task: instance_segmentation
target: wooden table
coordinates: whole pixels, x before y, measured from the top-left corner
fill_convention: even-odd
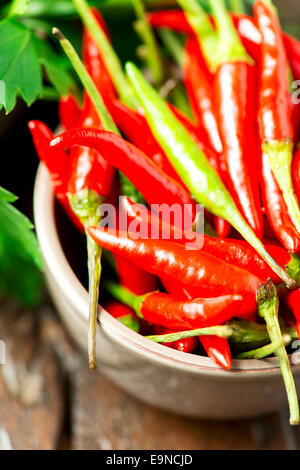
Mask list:
[[[0,338],[6,342],[7,352],[7,364],[0,367],[0,448],[27,449],[155,449],[191,450],[196,449],[300,449],[300,431],[288,425],[287,410],[264,418],[243,420],[234,422],[214,422],[194,420],[173,416],[151,408],[133,399],[118,389],[99,373],[89,373],[86,359],[74,347],[61,325],[51,305],[47,303],[36,312],[20,310],[14,302],[8,300],[0,303]]]

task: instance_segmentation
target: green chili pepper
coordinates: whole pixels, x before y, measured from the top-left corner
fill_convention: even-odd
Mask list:
[[[155,137],[164,150],[170,161],[197,202],[201,203],[212,213],[227,220],[256,250],[288,287],[292,287],[296,284],[289,276],[284,269],[279,266],[267,252],[262,244],[240,214],[229,192],[222,182],[218,174],[210,165],[205,155],[199,148],[190,135],[168,108],[167,104],[151,86],[133,63],[127,63],[126,68],[127,75],[137,97],[144,109],[148,123]]]

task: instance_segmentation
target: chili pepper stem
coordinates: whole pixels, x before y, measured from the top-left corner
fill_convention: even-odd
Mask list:
[[[91,12],[87,3],[85,0],[72,0],[75,7],[85,26],[89,30],[100,50],[104,61],[115,87],[124,103],[131,107],[136,108],[137,103],[130,86],[123,71],[122,66],[119,59],[104,33],[99,26],[96,20]]]
[[[87,233],[88,275],[89,273],[89,308],[88,331],[88,346],[89,364],[90,370],[96,370],[96,330],[98,303],[100,279],[101,277],[101,258],[102,250]],[[93,191],[87,188],[74,195],[68,194],[69,200],[73,211],[77,215],[86,229],[91,223],[97,225],[101,219],[97,212],[102,201],[102,197]]]
[[[230,10],[234,13],[245,13],[245,9],[243,0],[229,0],[229,2]]]
[[[292,179],[292,173],[291,169],[293,156],[293,143],[289,138],[281,142],[277,141],[263,143],[262,150],[267,154],[272,170],[282,192],[290,216],[299,234],[300,234],[300,210]]]
[[[85,68],[83,64],[71,43],[65,37],[58,28],[53,28],[52,32],[56,36],[60,43],[65,53],[69,59],[75,70],[84,88],[88,94],[94,105],[98,113],[100,119],[104,127],[108,130],[118,133],[118,130],[114,123],[114,122],[106,108],[102,99],[94,83]]]
[[[209,17],[196,0],[178,0],[179,4],[185,12],[187,18],[192,28],[195,32],[200,43],[202,51],[211,70],[213,73],[215,71],[218,65],[218,37],[214,29]]]
[[[237,359],[262,359],[271,355],[272,354],[276,353],[277,350],[282,346],[286,346],[291,342],[292,338],[288,334],[284,334],[283,336],[282,334],[282,340],[279,340],[266,345],[260,348],[255,349],[250,351],[246,351],[238,354],[233,358]]]
[[[97,318],[98,300],[101,272],[101,248],[92,240],[90,236],[87,236],[88,267],[89,277],[89,309],[88,332],[88,346],[89,364],[90,370],[96,370],[96,330]]]
[[[132,292],[130,290],[115,283],[114,282],[106,281],[104,285],[106,290],[116,299],[121,302],[135,310],[137,315],[140,316],[139,305],[139,303],[137,303],[138,296]]]
[[[192,330],[184,331],[176,333],[161,335],[154,335],[146,336],[146,338],[159,343],[166,343],[197,336],[204,336],[211,335],[218,336],[224,338],[229,338],[232,334],[232,330],[229,326],[225,325],[215,326],[203,328]]]
[[[235,350],[243,352],[253,349],[257,349],[263,347],[269,343],[269,337],[268,332],[265,325],[245,320],[239,319],[235,319],[227,323],[231,328],[233,332],[230,338],[230,342],[233,346]],[[297,331],[295,327],[291,327],[282,329],[283,335],[287,335],[291,337],[292,341],[298,339]]]
[[[209,3],[214,15],[218,30],[218,45],[219,53],[218,51],[219,65],[226,62],[243,61],[253,65],[253,60],[247,53],[240,39],[230,16],[226,8],[224,0],[210,0]]]
[[[133,7],[138,18],[134,25],[136,31],[144,42],[146,50],[146,59],[147,63],[152,75],[152,80],[155,85],[159,85],[162,81],[164,76],[164,72],[161,54],[156,41],[155,36],[149,23],[146,18],[144,6],[142,0],[132,0]]]
[[[268,333],[273,344],[279,341],[282,343],[282,336],[278,319],[278,314],[279,302],[276,289],[272,282],[268,281],[266,285],[261,285],[258,291],[258,313],[266,322]],[[276,351],[275,353],[278,357],[285,385],[289,403],[290,411],[290,424],[295,425],[299,423],[299,407],[297,395],[288,357],[285,347],[282,344]]]

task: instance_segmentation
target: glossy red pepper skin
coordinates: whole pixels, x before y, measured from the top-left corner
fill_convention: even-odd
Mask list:
[[[44,163],[49,173],[52,183],[54,192],[57,198],[72,221],[80,230],[84,230],[82,224],[72,210],[67,195],[67,188],[68,166],[69,158],[67,154],[64,150],[59,150],[52,152],[49,146],[50,141],[52,140],[54,136],[48,127],[42,121],[30,121],[28,124],[39,159]]]
[[[117,319],[130,315],[135,318],[137,319],[138,318],[136,314],[133,309],[132,309],[128,306],[120,302],[109,300],[111,301],[107,301],[104,305],[105,310],[107,310],[113,317]]]
[[[185,338],[174,342],[164,343],[159,343],[170,348],[175,349],[182,352],[191,353],[196,349],[197,345],[197,339],[196,337],[193,337],[189,338]],[[165,328],[158,326],[154,326],[154,333],[155,335],[159,335],[176,333],[179,331],[177,330],[173,330]]]
[[[285,33],[284,32],[283,37],[284,44],[288,58],[289,63],[295,80],[300,79],[300,41],[297,39]]]
[[[114,169],[105,158],[102,157],[100,153],[93,149],[90,149],[86,147],[78,147],[71,149],[70,162],[70,172],[67,191],[71,194],[75,194],[84,189],[87,188],[94,191],[101,196],[106,197],[110,194],[112,187],[114,175]],[[86,94],[83,107],[77,126],[101,129],[102,125],[98,115],[88,96]]]
[[[239,267],[246,269],[258,277],[265,283],[269,277],[275,283],[281,282],[280,278],[276,275],[251,246],[246,241],[231,239],[226,239],[222,240],[209,236],[187,231],[183,232],[178,228],[161,219],[154,213],[149,211],[144,207],[131,201],[128,197],[122,197],[122,207],[129,223],[128,227],[130,230],[130,222],[133,221],[140,226],[141,232],[151,237],[151,232],[157,238],[164,239],[167,235],[170,240],[176,243],[189,245],[193,244],[194,249],[199,249],[217,258]],[[290,253],[279,246],[271,244],[265,244],[267,250],[271,255],[282,267],[286,267],[292,260]]]
[[[287,208],[278,184],[276,181],[269,163],[268,156],[263,153],[261,160],[261,192],[265,213],[276,236],[286,250],[292,253],[297,253],[300,248],[300,239],[288,213]],[[296,170],[294,170],[294,179],[296,176]],[[297,186],[295,182],[295,188],[297,191]]]
[[[232,360],[230,348],[229,344],[227,339],[212,335],[213,336],[204,336],[199,339],[207,354],[215,363],[221,367],[226,370],[230,370],[232,366]]]
[[[184,53],[184,59],[183,66],[185,87],[187,91],[190,103],[198,124],[203,131],[205,139],[203,143],[212,148],[216,153],[220,154],[223,149],[215,113],[215,106],[212,85],[214,80],[207,67],[201,52],[198,40],[194,36],[186,42]]]
[[[83,45],[82,54],[84,63],[89,74],[93,80],[97,88],[101,95],[107,95],[113,98],[118,97],[114,87],[114,86],[101,55],[101,54],[97,45],[94,41],[90,32],[84,27],[83,38]],[[105,22],[101,14],[97,9],[93,8],[91,10],[101,28],[109,39],[109,33]]]
[[[244,303],[245,299],[240,295],[225,295],[220,297],[189,300],[178,300],[167,294],[156,292],[144,295],[140,307],[140,312],[144,319],[150,323],[172,329],[178,329],[180,330],[201,328],[211,326],[220,325],[245,311]]]
[[[200,127],[203,141],[207,146],[214,150],[214,152],[207,152],[207,149],[203,149],[212,165],[220,175],[224,183],[225,178],[224,163],[221,156],[223,148],[219,132],[215,110],[215,106],[212,86],[213,78],[208,70],[201,52],[198,40],[194,36],[186,42],[183,67],[184,73],[184,81],[191,107],[196,117],[198,126]],[[227,237],[231,228],[229,223],[219,217],[215,217],[215,224],[218,235],[222,238]]]
[[[61,96],[59,100],[59,106],[58,108],[60,123],[64,126],[65,130],[68,130],[75,127],[80,115],[80,109],[77,102],[71,93],[66,96]]]
[[[300,147],[295,153],[293,158],[292,167],[292,171],[293,181],[298,201],[300,201]],[[298,249],[300,249],[300,245],[299,243]]]
[[[262,35],[261,56],[261,62],[260,66],[261,70],[259,98],[260,98],[258,118],[259,119],[260,135],[262,142],[282,141],[288,138],[293,138],[293,131],[291,123],[291,112],[287,72],[288,68],[288,64],[282,40],[282,35],[279,22],[273,20],[275,13],[261,1],[257,0],[254,5],[254,12],[256,20]]]
[[[288,293],[285,299],[286,302],[296,319],[296,328],[299,339],[300,339],[300,289],[297,289],[293,291]]]
[[[257,174],[258,166],[258,146],[255,127],[253,123],[256,119],[256,111],[254,105],[256,101],[256,79],[254,66],[241,61],[237,62],[225,63],[219,66],[215,76],[214,88],[219,127],[223,145],[223,156],[226,169],[226,182],[238,207],[258,238],[262,238],[263,223]]]
[[[182,184],[181,179],[170,163],[165,153],[154,137],[144,116],[133,110],[118,100],[113,100],[106,96],[104,99],[106,105],[114,121],[123,134],[127,139],[144,153],[165,173]]]
[[[103,229],[99,227],[89,227],[87,231],[97,244],[113,252],[124,256],[138,266],[157,276],[161,276],[190,287],[195,287],[198,297],[218,296],[228,294],[236,294],[244,296],[247,300],[245,307],[248,312],[256,311],[256,291],[261,282],[259,278],[246,270],[227,263],[205,252],[188,250],[183,246],[168,241],[145,239],[132,240],[127,232],[117,231],[110,229]]]
[[[227,339],[218,337],[213,335],[209,335],[207,336],[200,336],[199,340],[208,356],[218,365],[223,368],[227,370],[231,368],[232,363],[231,358],[231,354],[229,344]],[[167,291],[178,299],[182,299],[191,300],[192,298],[191,294],[181,285],[165,279],[161,279],[163,284]]]
[[[61,148],[70,147],[74,145],[84,145],[98,151],[112,165],[124,173],[141,193],[149,204],[160,204],[164,203],[169,205],[178,204],[188,215],[187,219],[189,224],[194,221],[196,213],[196,207],[195,203],[187,191],[178,183],[169,177],[156,166],[148,157],[135,147],[114,133],[105,131],[99,131],[92,129],[76,129],[61,135],[52,141],[51,146]]]
[[[114,257],[119,280],[120,284],[134,293],[140,295],[157,290],[158,287],[156,277],[146,271],[141,269],[134,264],[130,262],[124,257],[119,255],[115,255]]]

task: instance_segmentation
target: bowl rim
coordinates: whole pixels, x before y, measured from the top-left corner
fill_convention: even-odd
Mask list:
[[[254,375],[258,378],[262,378],[268,375],[280,375],[280,369],[277,357],[261,360],[246,359],[232,361],[232,369],[227,371],[216,365],[210,358],[181,352],[158,344],[129,329],[99,306],[98,321],[97,328],[102,328],[105,334],[109,336],[112,340],[148,358],[152,362],[164,363],[171,367],[181,368],[187,372],[208,374],[224,378],[233,378],[238,374],[249,378]],[[74,310],[80,314],[80,319],[87,322],[88,314],[88,293],[73,271],[65,255],[59,239],[55,221],[54,200],[54,195],[49,174],[45,166],[41,163],[38,169],[34,189],[34,217],[36,231],[45,265],[48,271],[56,279],[68,300],[74,306]],[[300,369],[299,364],[291,364],[292,369]]]

